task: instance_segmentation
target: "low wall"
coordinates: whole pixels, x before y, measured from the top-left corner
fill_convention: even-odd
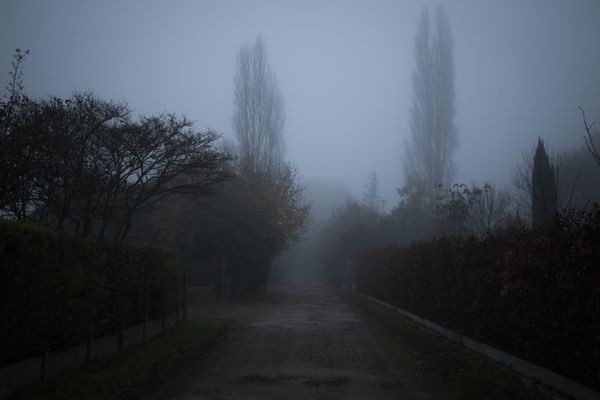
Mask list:
[[[0,399],[12,394],[18,387],[42,382],[63,372],[84,366],[88,361],[102,358],[119,352],[119,334],[112,334],[92,339],[89,343],[84,343],[64,349],[47,353],[43,355],[20,361],[14,364],[0,367]],[[178,314],[174,313],[165,318],[149,321],[144,324],[135,325],[122,332],[122,349],[135,345],[155,336],[176,325],[178,321]]]
[[[118,334],[113,334],[104,336],[94,339],[90,343],[90,359],[100,359],[118,352],[119,349],[118,344]]]
[[[391,308],[415,322],[456,342],[473,351],[484,355],[515,370],[524,375],[556,389],[579,400],[596,400],[600,399],[600,392],[572,380],[549,370],[476,340],[469,337],[443,327],[435,323],[392,305],[371,297],[359,292],[355,292],[369,300],[389,308]]]

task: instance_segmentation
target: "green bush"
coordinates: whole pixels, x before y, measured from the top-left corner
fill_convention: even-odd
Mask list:
[[[177,310],[182,298],[182,271],[177,264],[173,253],[168,249],[160,247],[136,246],[120,243],[101,242],[89,239],[74,239],[62,238],[52,232],[20,223],[0,219],[0,366],[45,352],[84,342],[90,338],[121,331],[130,326],[148,320],[163,317]]]

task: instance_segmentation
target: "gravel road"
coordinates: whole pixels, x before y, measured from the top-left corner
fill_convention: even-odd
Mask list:
[[[377,330],[324,287],[316,286],[286,286],[271,289],[270,293],[277,301],[266,307],[255,319],[235,321],[226,336],[211,353],[209,359],[202,361],[193,369],[169,379],[153,397],[164,400],[169,399],[187,400],[196,399],[422,399],[433,398],[430,393],[411,379],[394,372],[392,362],[383,350],[382,339]]]

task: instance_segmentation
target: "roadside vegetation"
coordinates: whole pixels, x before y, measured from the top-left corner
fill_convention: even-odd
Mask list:
[[[162,384],[167,377],[185,368],[209,351],[211,347],[226,330],[226,322],[222,320],[203,320],[184,323],[143,344],[137,345],[104,359],[92,362],[83,368],[67,372],[42,384],[22,389],[8,399],[13,400],[47,400],[80,399],[90,400],[127,399],[131,400],[144,398],[144,394]]]
[[[438,394],[436,398],[451,399],[496,399],[537,400],[565,398],[533,381],[524,378],[512,370],[455,344],[441,336],[431,332],[391,309],[375,303],[359,295],[345,292],[341,298],[358,311],[363,317],[376,325],[384,335],[386,348],[394,357],[398,371],[421,382]]]
[[[144,343],[130,347],[119,353],[101,360],[94,361],[83,368],[67,372],[38,385],[21,389],[7,400],[63,400],[67,399],[88,400],[133,400],[146,398],[147,394],[159,388],[169,376],[173,376],[202,362],[226,333],[232,321],[252,320],[267,306],[275,303],[277,299],[264,295],[243,301],[230,303],[211,300],[194,300],[189,303],[187,309],[189,320]]]

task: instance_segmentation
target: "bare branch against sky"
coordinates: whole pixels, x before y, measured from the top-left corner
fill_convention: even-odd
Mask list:
[[[415,66],[413,48],[419,14],[423,4],[434,5],[437,1],[273,1],[145,1],[7,0],[0,2],[0,88],[8,84],[11,58],[16,48],[30,49],[23,75],[24,91],[31,96],[68,95],[74,90],[92,90],[101,98],[127,101],[138,113],[151,114],[166,111],[187,115],[200,130],[209,127],[233,139],[231,120],[233,109],[233,77],[238,49],[261,34],[269,50],[269,59],[286,102],[286,127],[283,133],[288,156],[307,180],[322,179],[344,183],[357,198],[363,190],[365,176],[373,169],[378,173],[380,192],[389,208],[398,203],[397,188],[403,184],[400,154],[410,131],[411,74]],[[581,116],[577,106],[585,108],[589,121],[600,120],[600,52],[598,48],[600,4],[597,0],[521,0],[499,1],[444,1],[454,37],[456,129],[460,132],[460,145],[455,155],[456,181],[491,181],[502,186],[510,182],[510,174],[522,151],[534,145],[540,135],[551,148],[574,147],[582,141]]]

